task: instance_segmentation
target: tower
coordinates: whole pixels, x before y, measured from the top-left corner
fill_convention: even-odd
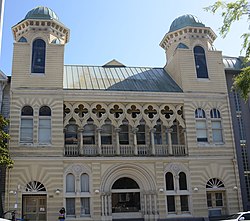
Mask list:
[[[226,93],[226,87],[223,62],[222,61],[222,56],[221,51],[216,51],[213,46],[213,42],[216,38],[216,35],[211,28],[206,26],[194,16],[188,14],[176,18],[172,23],[169,30],[161,41],[160,46],[165,50],[167,61],[165,69],[175,80],[185,92],[208,92],[213,91]]]
[[[64,53],[64,46],[69,40],[69,29],[64,26],[59,20],[58,16],[49,8],[40,6],[29,11],[23,20],[14,26],[12,28],[13,35],[15,40],[14,45],[12,79],[12,89],[20,87],[30,87],[32,86],[38,88],[63,88],[63,75]]]

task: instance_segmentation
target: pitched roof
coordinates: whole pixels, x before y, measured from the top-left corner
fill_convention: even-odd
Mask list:
[[[0,69],[0,81],[7,81],[8,79],[8,78]]]
[[[64,65],[64,89],[96,90],[119,91],[133,91],[156,92],[182,92],[181,88],[179,87],[166,71],[162,68],[131,67],[119,66],[93,66],[71,65]]]

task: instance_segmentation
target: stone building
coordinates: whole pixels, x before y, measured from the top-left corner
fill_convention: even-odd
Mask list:
[[[6,118],[10,117],[9,116],[10,89],[10,78],[8,78],[0,69],[0,114],[4,116]],[[2,215],[4,206],[5,187],[5,177],[6,173],[5,166],[0,166],[0,215]]]
[[[243,58],[241,57],[237,58],[233,57],[228,57],[224,56],[224,62],[226,78],[228,90],[232,119],[234,131],[234,136],[238,162],[240,178],[243,206],[244,211],[250,211],[250,174],[249,161],[250,151],[249,147],[250,141],[250,137],[249,133],[250,129],[250,100],[245,102],[239,95],[236,90],[232,90],[234,76],[240,73],[240,72],[243,67]]]
[[[242,210],[242,203],[231,116],[222,52],[214,50],[213,43],[216,37],[212,29],[207,27],[192,15],[184,15],[174,20],[160,44],[166,53],[166,66],[162,68],[128,67],[117,61],[113,60],[102,66],[64,65],[64,48],[69,40],[69,29],[62,24],[55,12],[45,7],[38,7],[28,12],[24,19],[13,26],[14,44],[11,90],[10,123],[10,150],[15,163],[14,168],[7,171],[6,188],[6,209],[16,208],[19,215],[31,221],[41,221],[57,219],[59,208],[66,207],[66,220],[117,220],[121,219],[160,220],[171,218],[198,220],[203,217],[223,215]]]

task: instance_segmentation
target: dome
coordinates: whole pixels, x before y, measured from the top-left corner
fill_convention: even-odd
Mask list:
[[[184,15],[177,18],[173,21],[170,27],[169,32],[172,32],[177,30],[188,26],[197,27],[205,27],[205,25],[200,21],[199,21],[197,17],[189,14],[185,15]]]
[[[59,19],[55,12],[49,8],[47,7],[39,6],[35,8],[30,11],[26,14],[25,19],[52,19],[59,20]]]

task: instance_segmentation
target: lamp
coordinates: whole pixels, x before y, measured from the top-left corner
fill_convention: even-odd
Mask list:
[[[57,195],[60,194],[60,189],[56,189],[55,192]]]
[[[160,188],[159,191],[161,193],[165,190],[162,188]]]
[[[97,189],[93,192],[95,192],[95,194],[99,194],[100,190],[99,192],[99,189]]]
[[[234,190],[236,191],[238,188],[237,186],[234,186],[233,189]]]
[[[195,187],[192,189],[196,192],[199,190],[198,187]]]

